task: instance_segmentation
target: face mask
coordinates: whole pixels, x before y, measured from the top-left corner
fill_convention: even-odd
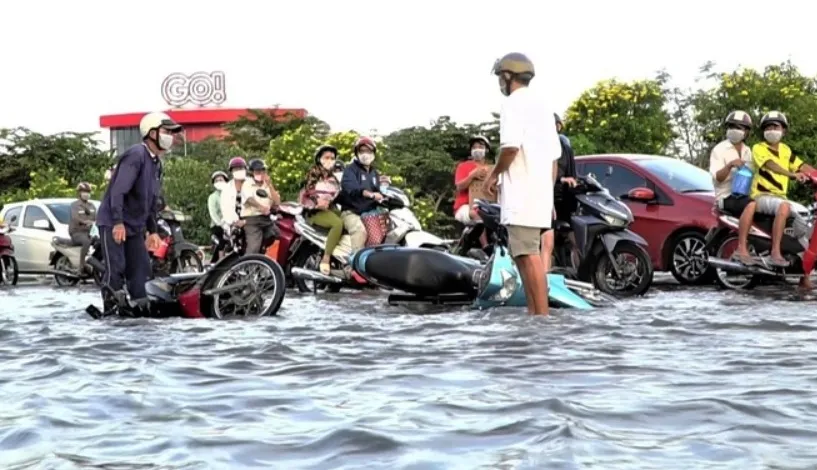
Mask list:
[[[727,138],[732,144],[736,144],[742,141],[744,137],[745,133],[743,130],[737,129],[728,129],[726,133]]]
[[[86,192],[81,192],[80,195],[80,199],[84,201],[86,201],[89,199],[90,195],[90,193]]]
[[[226,187],[226,182],[220,181],[217,182],[213,184],[216,190],[221,191]]]
[[[482,160],[485,156],[486,151],[483,149],[472,149],[471,154],[472,158],[476,160]]]
[[[260,183],[264,181],[264,175],[254,175],[253,177],[255,182]]]
[[[330,161],[321,161],[321,166],[326,170],[330,170],[334,167],[335,163],[334,159]]]
[[[783,132],[780,130],[768,130],[764,132],[764,136],[765,140],[769,143],[774,144],[778,143],[782,138]]]
[[[173,144],[173,135],[169,134],[159,134],[159,147],[163,150],[169,150]]]
[[[359,161],[364,165],[369,165],[374,161],[375,157],[376,156],[372,153],[360,153],[358,157]]]
[[[234,179],[239,180],[244,180],[246,177],[246,170],[238,170],[231,173],[233,174]]]

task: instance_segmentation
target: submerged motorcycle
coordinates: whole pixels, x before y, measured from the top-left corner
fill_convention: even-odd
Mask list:
[[[384,245],[366,248],[355,254],[351,262],[353,268],[374,285],[387,289],[402,291],[406,294],[391,294],[388,302],[393,305],[419,304],[472,306],[478,308],[506,306],[522,307],[527,305],[522,280],[507,249],[507,231],[493,218],[487,216],[496,210],[491,205],[477,200],[478,210],[488,228],[496,234],[496,240],[491,258],[485,266],[476,260],[436,250]],[[559,274],[548,274],[548,296],[551,307],[563,308],[590,309],[595,307],[612,305],[615,299],[596,290],[590,284],[569,280]]]
[[[771,249],[771,238],[774,216],[756,213],[748,237],[748,247],[751,254],[759,259],[759,264],[748,266],[736,260],[731,259],[738,246],[738,233],[740,213],[736,213],[725,210],[714,209],[718,219],[718,225],[707,232],[705,249],[709,256],[707,262],[717,270],[716,280],[721,287],[728,289],[752,289],[764,280],[775,281],[783,281],[792,276],[800,277],[811,274],[817,254],[817,239],[814,235],[815,217],[817,213],[817,202],[808,208],[790,200],[792,211],[802,216],[808,223],[807,242],[795,238],[793,226],[794,217],[788,218],[781,243],[781,252],[789,263],[788,267],[779,267],[767,262]],[[810,174],[810,184],[815,190],[815,201],[817,201],[817,172]]]
[[[172,317],[220,319],[235,316],[256,317],[276,315],[285,297],[285,276],[279,264],[265,256],[256,254],[243,256],[234,253],[224,257],[205,273],[177,273],[151,280],[146,283],[147,303],[137,304],[126,296],[114,296],[117,302],[104,312],[91,304],[85,311],[95,319],[114,316],[162,318]]]
[[[348,234],[344,234],[333,252],[330,275],[325,275],[319,272],[319,266],[328,233],[326,229],[311,225],[302,217],[302,207],[294,208],[289,207],[288,211],[295,216],[294,230],[301,236],[293,242],[291,250],[291,272],[297,286],[301,292],[311,292],[325,285],[329,291],[337,291],[343,286],[357,288],[367,285],[348,277],[346,271],[352,251],[351,238]],[[383,244],[417,248],[423,247],[442,251],[446,250],[450,242],[423,230],[422,225],[410,209],[411,204],[408,196],[401,190],[392,186],[381,186],[380,192],[385,196],[380,205],[388,210],[389,228]],[[282,240],[290,237],[285,228],[281,227]],[[315,283],[311,289],[305,284],[308,279]]]
[[[561,274],[568,278],[592,284],[602,292],[619,297],[645,295],[652,283],[654,273],[650,257],[646,249],[647,241],[627,228],[634,221],[631,211],[624,203],[614,197],[591,175],[577,177],[578,184],[574,190],[578,204],[577,211],[571,218],[571,222],[553,221],[554,238],[553,267],[552,272]],[[489,241],[494,237],[493,231],[482,223],[466,228],[455,250],[458,255],[479,258],[473,254],[479,247],[479,238],[483,230],[487,231]],[[483,205],[479,216],[491,219],[490,226],[499,226],[500,210],[497,204]],[[643,188],[635,188],[626,197],[635,200],[641,199]],[[574,235],[575,249],[570,236],[571,231]]]
[[[181,227],[181,223],[189,219],[179,211],[162,210],[157,215],[157,226],[161,242],[160,246],[150,252],[152,268],[155,275],[163,276],[170,274],[188,272],[195,273],[203,271],[203,265],[198,246],[185,239]]]

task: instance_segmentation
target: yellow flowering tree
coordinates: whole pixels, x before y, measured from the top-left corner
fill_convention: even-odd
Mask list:
[[[669,114],[665,108],[666,100],[661,84],[656,80],[643,80],[628,82],[622,82],[612,79],[600,82],[582,93],[578,99],[571,104],[565,115],[565,133],[569,135],[577,155],[596,153],[635,153],[662,154],[674,139],[673,128]]]

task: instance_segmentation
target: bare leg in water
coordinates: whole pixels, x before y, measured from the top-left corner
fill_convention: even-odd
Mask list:
[[[524,284],[528,309],[529,314],[549,315],[547,292],[548,287],[543,265],[540,256],[536,254],[519,256],[515,258],[515,262],[518,268]]]

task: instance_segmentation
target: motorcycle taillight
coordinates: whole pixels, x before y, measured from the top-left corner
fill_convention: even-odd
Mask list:
[[[161,244],[155,249],[153,253],[156,258],[163,259],[166,257],[168,249],[170,245],[168,237],[167,239],[162,239]]]

